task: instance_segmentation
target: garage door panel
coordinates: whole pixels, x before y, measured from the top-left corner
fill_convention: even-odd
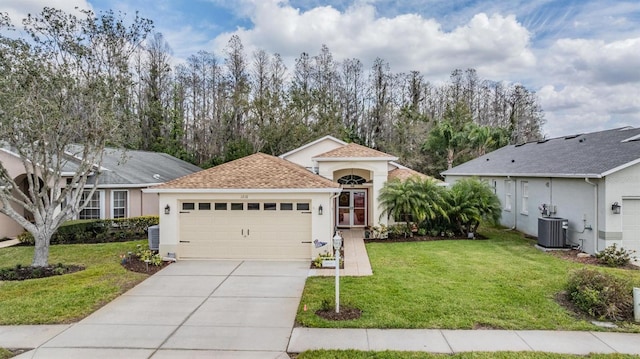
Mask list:
[[[264,259],[309,259],[311,254],[311,215],[309,211],[285,210],[264,210],[264,206],[261,202],[259,210],[248,210],[246,203],[243,210],[209,210],[184,212],[180,213],[180,242],[178,248],[178,258]]]

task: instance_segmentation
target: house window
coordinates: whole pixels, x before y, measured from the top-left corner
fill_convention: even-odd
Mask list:
[[[115,190],[111,192],[112,200],[112,218],[116,219],[117,218],[124,218],[128,217],[128,191],[124,190]]]
[[[512,209],[512,188],[511,190],[512,185],[512,181],[510,180],[505,180],[504,187],[505,195],[504,206],[504,210],[507,211],[511,211]]]
[[[231,203],[231,210],[244,210],[244,204],[242,203]]]
[[[182,210],[185,211],[194,210],[195,208],[195,203],[191,202],[184,202],[186,203],[182,203]]]
[[[227,210],[227,203],[216,202],[215,205],[215,210]]]
[[[283,211],[288,211],[293,210],[293,204],[291,203],[280,203],[280,210]]]
[[[252,211],[256,210],[260,210],[260,203],[248,203],[247,206],[247,210]]]
[[[527,181],[523,181],[521,182],[522,190],[522,202],[521,213],[524,214],[528,214],[528,201],[529,197],[528,188],[528,183]]]
[[[263,207],[265,211],[275,211],[277,208],[276,203],[264,203],[263,206],[265,207]]]
[[[102,191],[95,191],[90,199],[89,196],[90,191],[84,191],[81,196],[80,204],[86,204],[85,208],[80,212],[78,218],[81,219],[98,219],[102,218]]]
[[[202,203],[198,203],[198,209],[201,210],[211,210],[211,203],[205,202],[200,202]]]
[[[296,206],[296,210],[301,211],[309,211],[310,205],[309,207],[309,203],[297,203]]]

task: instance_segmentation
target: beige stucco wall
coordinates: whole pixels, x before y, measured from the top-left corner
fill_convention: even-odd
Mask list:
[[[332,243],[334,224],[332,216],[333,208],[332,193],[279,193],[275,192],[265,193],[245,192],[247,193],[160,193],[158,207],[160,213],[160,244],[159,253],[163,255],[177,252],[179,237],[179,222],[180,202],[185,201],[241,201],[290,200],[311,201],[312,225],[310,241],[317,239],[324,242]],[[310,243],[311,253],[311,259],[332,246],[327,246],[317,249]],[[170,205],[170,214],[164,214],[165,205]],[[323,215],[318,215],[318,208],[321,204],[323,208]]]
[[[307,168],[311,168],[315,166],[315,162],[311,159],[316,156],[330,151],[345,145],[339,143],[334,140],[326,138],[314,144],[301,150],[283,157],[285,159],[291,162],[295,163],[299,165]]]

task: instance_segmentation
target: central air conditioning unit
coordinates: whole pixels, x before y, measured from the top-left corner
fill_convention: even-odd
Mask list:
[[[543,217],[538,219],[538,245],[547,248],[563,248],[567,246],[567,237],[568,221],[567,219],[552,217]]]
[[[149,249],[153,251],[159,251],[159,225],[148,226],[148,239]]]

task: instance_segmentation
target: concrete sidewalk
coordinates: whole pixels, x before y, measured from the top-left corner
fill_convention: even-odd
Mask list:
[[[601,332],[556,331],[470,330],[410,329],[340,329],[294,328],[287,352],[296,353],[317,349],[330,349],[345,350],[350,349],[366,351],[409,351],[442,353],[516,351],[533,351],[566,354],[585,355],[591,353],[616,353],[640,355],[640,334]]]

